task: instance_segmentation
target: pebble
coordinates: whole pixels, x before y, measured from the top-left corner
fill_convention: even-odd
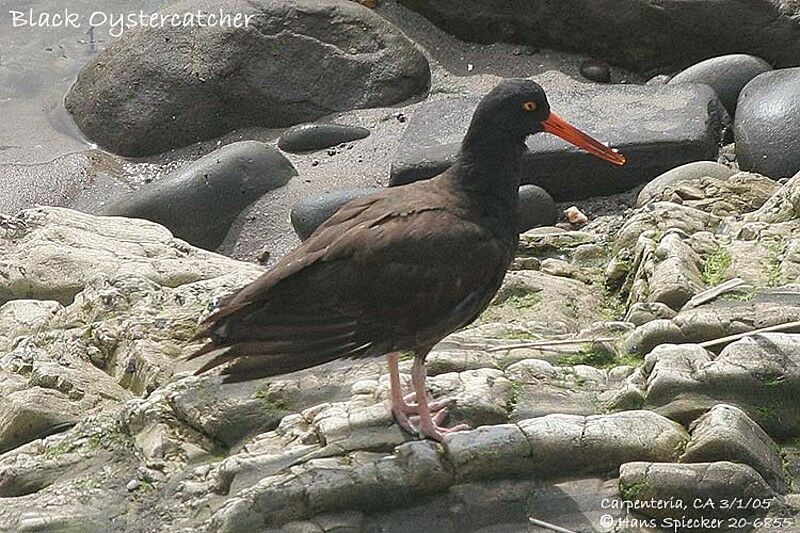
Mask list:
[[[564,211],[564,214],[567,220],[571,224],[580,226],[585,225],[589,221],[588,217],[575,206],[571,206]]]
[[[337,146],[344,147],[349,142],[365,138],[370,135],[370,130],[360,127],[335,124],[304,124],[287,129],[280,137],[278,141],[278,147],[282,150],[289,152],[302,152],[319,150]]]

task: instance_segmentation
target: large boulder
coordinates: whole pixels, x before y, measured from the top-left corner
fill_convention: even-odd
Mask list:
[[[207,12],[240,14],[248,20],[248,27],[218,26],[173,27],[169,25],[131,29],[86,66],[66,98],[66,106],[83,132],[98,144],[125,156],[144,156],[218,136],[234,129],[253,126],[276,127],[306,122],[337,111],[393,104],[426,90],[431,76],[427,60],[402,33],[372,11],[356,3],[331,0],[227,0],[222,3],[210,0],[183,0],[161,11],[166,14]]]
[[[524,3],[477,0],[400,0],[403,4],[421,13],[439,26],[465,40],[487,43],[502,41],[583,52],[615,63],[642,70],[662,68],[666,65],[684,66],[715,55],[738,52],[752,53],[779,66],[791,66],[800,63],[800,22],[797,3],[781,0],[696,0],[692,1],[670,0],[655,2],[647,0],[626,0],[599,4],[593,0],[550,0]]]
[[[765,72],[772,70],[771,66],[761,58],[745,54],[731,54],[702,61],[684,70],[670,80],[668,84],[683,83],[704,83],[710,85],[715,91],[731,116],[735,114],[739,94],[745,85],[755,77]]]
[[[800,171],[800,99],[797,95],[800,90],[800,67],[767,72],[758,76],[745,86],[740,95],[734,127],[737,159],[740,167],[744,170],[760,173],[774,179],[789,177]]]
[[[554,136],[542,134],[530,136],[527,141],[528,151],[523,159],[522,183],[542,186],[556,201],[577,199],[623,191],[657,176],[679,165],[693,161],[716,159],[722,127],[727,123],[727,114],[710,87],[698,84],[657,87],[651,86],[586,84],[574,81],[560,73],[549,72],[535,79],[546,89],[552,109],[580,129],[620,150],[627,158],[627,163],[621,167],[610,164],[567,144]],[[431,177],[452,165],[469,124],[470,118],[482,95],[474,95],[427,101],[416,108],[401,141],[401,149],[392,165],[391,184],[396,185]]]
[[[153,184],[146,184],[136,191],[119,199],[107,208],[105,214],[150,220],[166,226],[176,236],[194,245],[208,249],[214,249],[223,241],[236,217],[243,209],[267,192],[285,185],[297,173],[292,164],[277,150],[269,145],[254,141],[243,141],[224,146],[190,164],[180,168]]]

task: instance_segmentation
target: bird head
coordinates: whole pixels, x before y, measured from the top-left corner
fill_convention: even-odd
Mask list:
[[[522,140],[529,135],[542,132],[553,134],[593,155],[620,166],[626,162],[622,155],[573,126],[551,111],[549,103],[542,87],[535,82],[525,79],[510,79],[502,82],[486,95],[477,108],[473,120],[473,126],[482,123],[489,125],[496,132]]]

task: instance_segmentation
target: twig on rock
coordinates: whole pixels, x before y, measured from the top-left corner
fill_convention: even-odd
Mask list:
[[[699,293],[690,299],[681,309],[682,310],[690,309],[715,299],[721,295],[734,289],[744,284],[744,280],[740,278],[733,278],[722,283],[716,286]]]
[[[557,346],[568,345],[581,344],[599,342],[610,342],[617,339],[614,337],[600,337],[596,338],[585,338],[554,340],[547,340],[524,343],[501,346],[487,349],[486,352],[494,352],[522,348],[531,348]]]
[[[574,531],[558,526],[530,517],[529,516],[529,520],[531,524],[543,528],[559,533],[575,533]]]
[[[707,341],[697,344],[701,347],[706,348],[722,344],[726,344],[747,337],[756,335],[761,333],[770,332],[782,331],[796,328],[800,328],[800,320],[786,323],[775,325],[754,330]]]

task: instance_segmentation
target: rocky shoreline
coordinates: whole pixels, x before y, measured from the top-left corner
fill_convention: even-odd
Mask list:
[[[94,147],[61,154],[53,161],[0,161],[0,179],[8,190],[0,204],[0,329],[0,531],[151,532],[542,531],[536,520],[574,531],[792,531],[800,527],[800,123],[797,12],[784,2],[773,19],[763,17],[778,1],[736,2],[758,28],[732,50],[728,33],[739,27],[736,17],[722,17],[708,36],[697,30],[709,21],[706,9],[671,2],[664,9],[696,18],[684,25],[645,2],[629,2],[660,39],[631,35],[640,55],[617,59],[619,42],[598,40],[598,55],[617,62],[613,67],[589,57],[586,43],[574,43],[574,55],[537,48],[566,45],[546,32],[529,41],[529,20],[471,2],[367,2],[294,0],[235,2],[231,5],[268,14],[252,34],[173,33],[156,28],[132,31],[83,62],[66,105],[89,139],[132,159]],[[477,322],[443,340],[427,358],[433,396],[453,398],[452,417],[475,429],[448,435],[442,444],[414,439],[399,429],[387,405],[389,378],[382,360],[340,361],[293,375],[222,386],[218,375],[195,376],[184,358],[198,347],[190,340],[219,299],[254,279],[345,202],[379,188],[430,177],[450,163],[476,99],[503,77],[531,76],[547,88],[554,111],[626,153],[628,165],[608,168],[553,139],[530,140],[520,197],[520,243],[514,263],[493,303]],[[292,51],[270,68],[295,74],[257,86],[276,48]],[[480,42],[492,31],[509,44],[461,42],[439,27]],[[672,50],[659,41],[667,30],[687,38]],[[542,2],[536,14],[559,22],[551,2]],[[408,385],[411,360],[399,364]],[[171,9],[208,4],[184,0]]]

